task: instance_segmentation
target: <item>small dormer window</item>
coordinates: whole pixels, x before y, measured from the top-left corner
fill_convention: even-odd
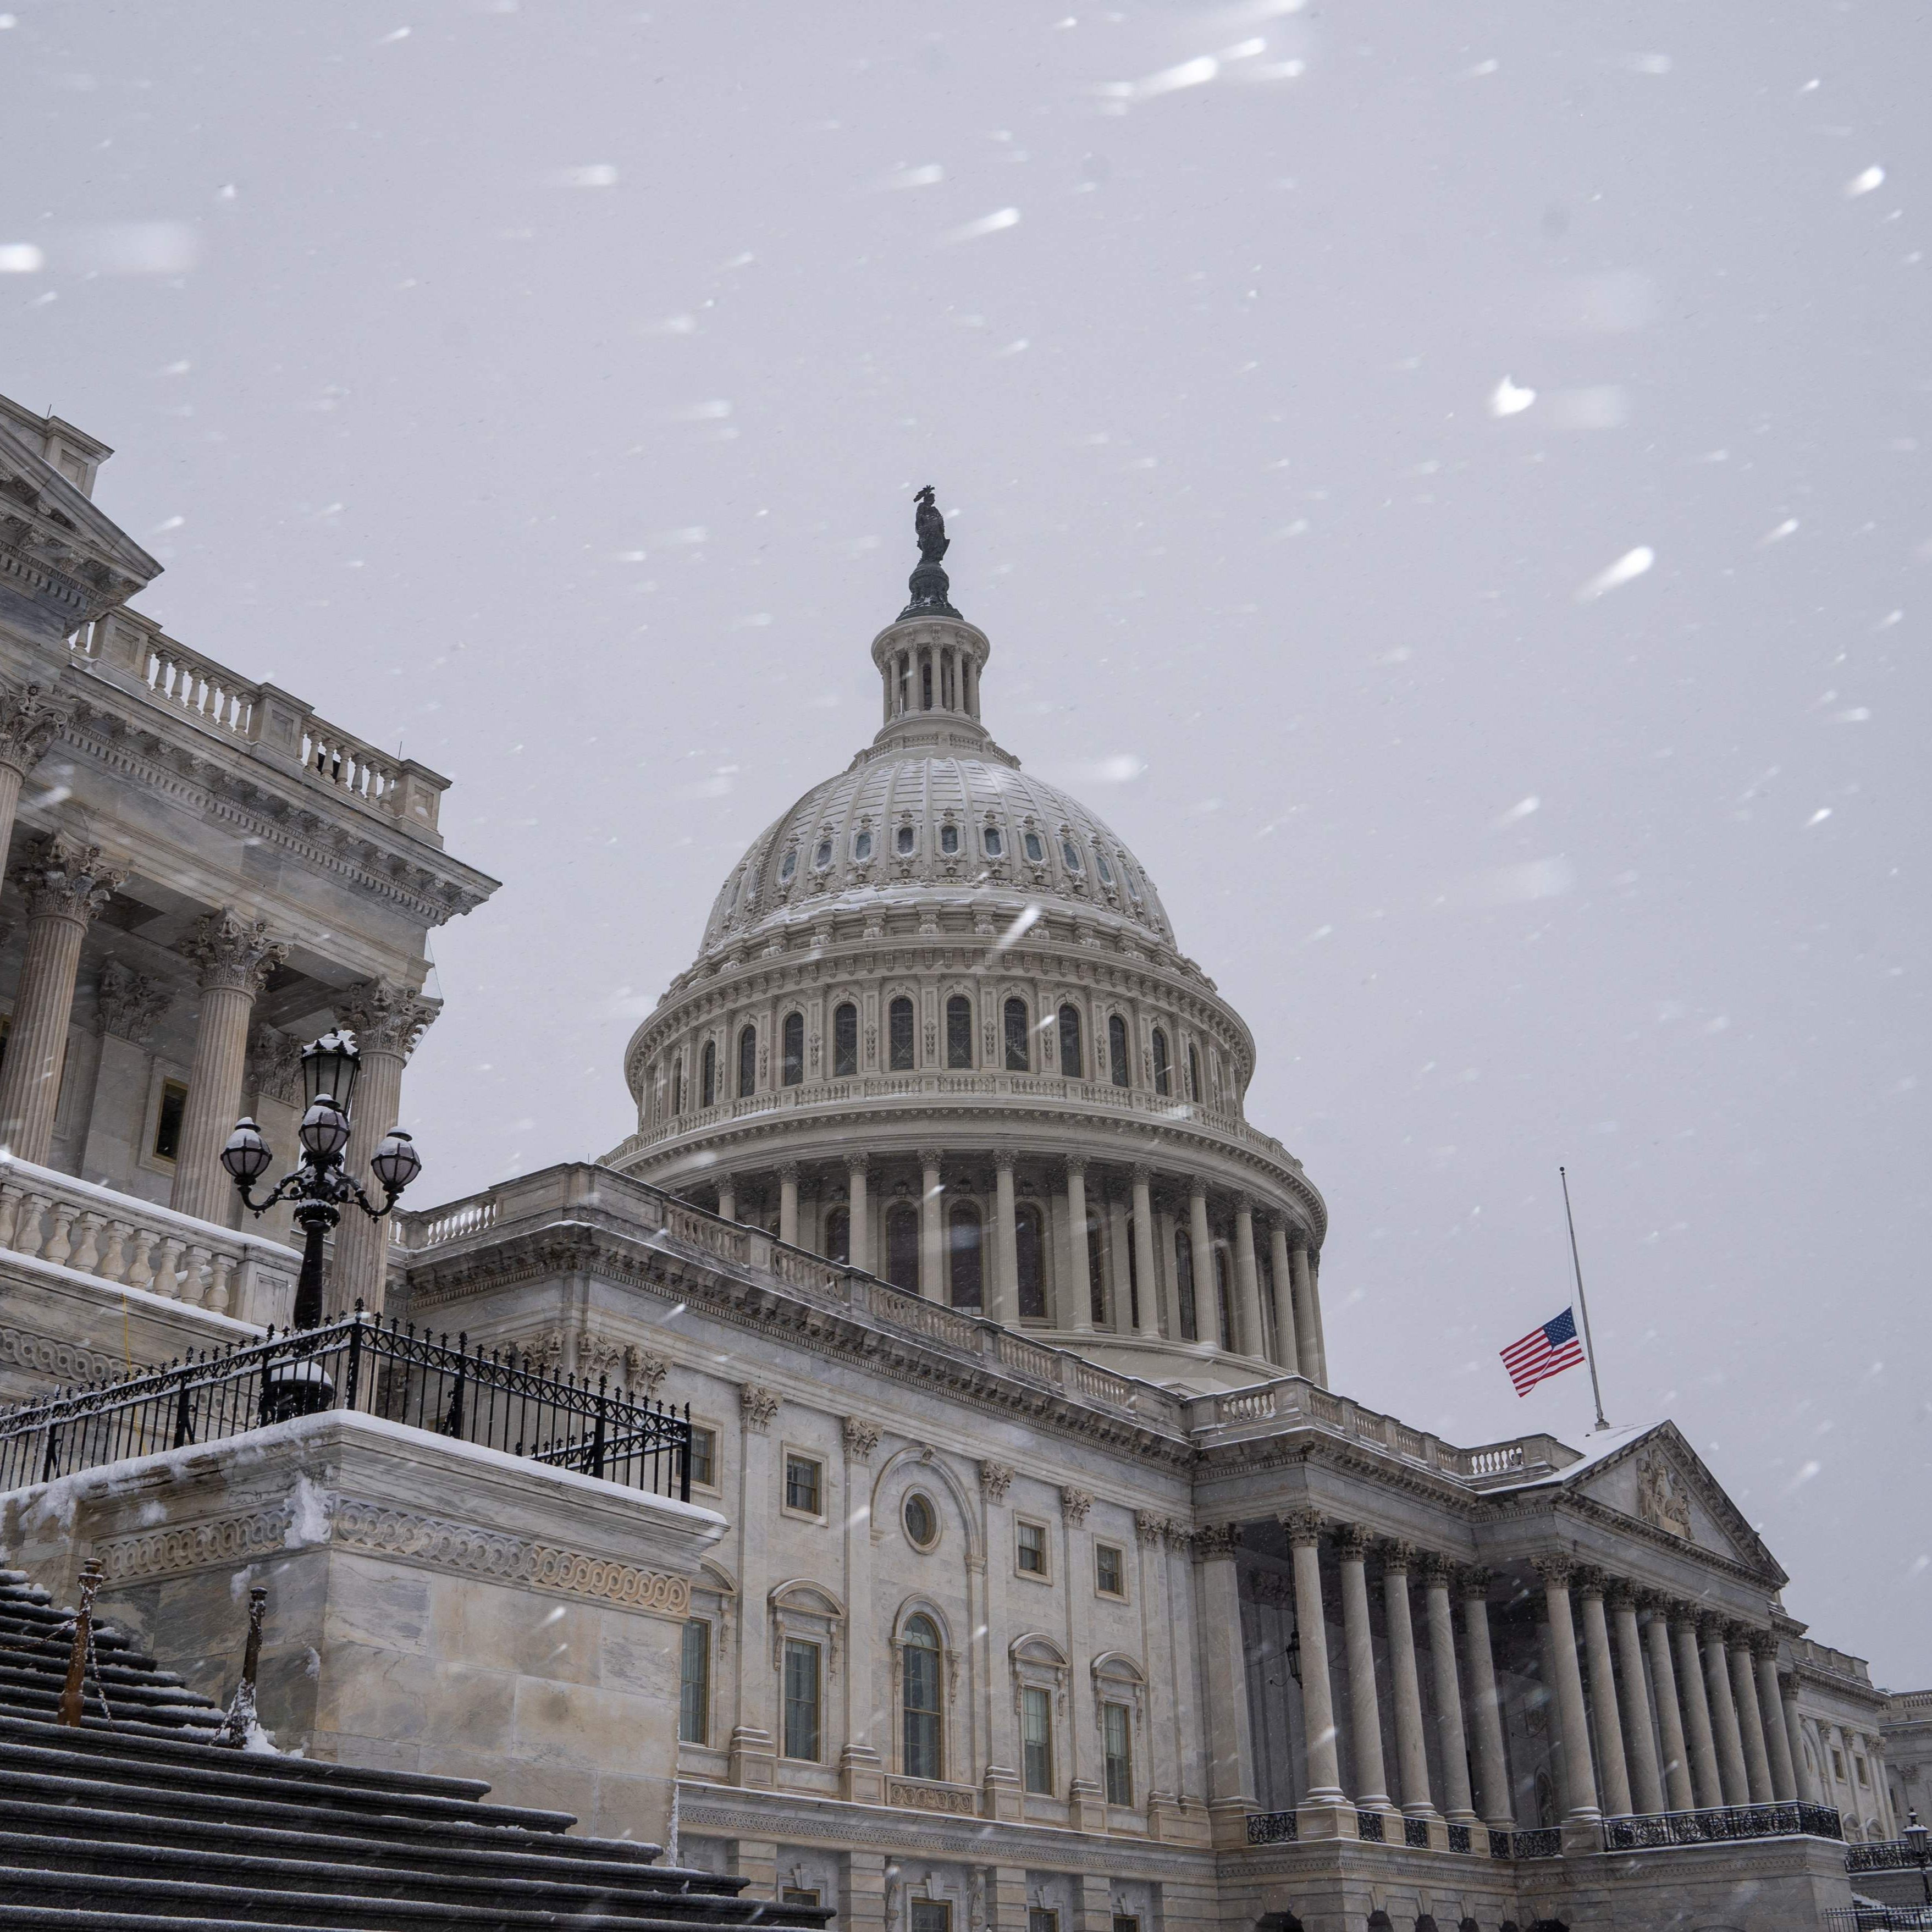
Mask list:
[[[1064,861],[1069,872],[1078,874],[1083,870],[1082,862],[1078,850],[1070,837],[1063,836],[1061,847]]]
[[[896,850],[900,856],[910,856],[915,850],[916,838],[916,830],[911,824],[902,824],[898,828],[896,839]]]
[[[1106,853],[1100,848],[1096,848],[1096,867],[1100,880],[1106,886],[1112,887],[1114,883],[1114,876]]]
[[[983,842],[985,854],[989,858],[997,859],[1003,856],[1004,847],[1002,833],[998,827],[989,825],[983,829]]]
[[[829,868],[831,863],[832,854],[832,843],[828,838],[821,841],[816,848],[813,863],[815,869],[821,872]]]
[[[957,855],[960,848],[959,830],[956,825],[948,824],[940,827],[940,844],[942,853],[948,856]]]
[[[1024,849],[1026,859],[1030,862],[1036,864],[1043,863],[1045,860],[1043,842],[1038,833],[1028,830],[1024,836]]]
[[[795,849],[788,850],[782,860],[779,874],[782,883],[789,882],[795,874],[797,860],[797,854]]]
[[[861,830],[855,835],[853,847],[853,857],[855,862],[865,862],[872,856],[873,844],[872,836],[869,830]]]

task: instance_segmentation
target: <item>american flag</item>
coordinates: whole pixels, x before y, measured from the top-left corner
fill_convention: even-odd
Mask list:
[[[1567,1307],[1561,1313],[1501,1352],[1502,1359],[1520,1397],[1536,1384],[1584,1360],[1573,1310]]]

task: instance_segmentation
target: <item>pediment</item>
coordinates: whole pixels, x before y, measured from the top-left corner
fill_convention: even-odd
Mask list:
[[[1601,1454],[1589,1456],[1562,1473],[1559,1484],[1570,1492],[1642,1523],[1652,1531],[1754,1570],[1784,1575],[1766,1545],[1674,1424],[1665,1422],[1632,1436]]]

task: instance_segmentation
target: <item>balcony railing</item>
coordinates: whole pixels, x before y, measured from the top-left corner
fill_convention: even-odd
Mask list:
[[[1264,1814],[1250,1814],[1246,1820],[1246,1842],[1252,1846],[1295,1841],[1299,1835],[1297,1814],[1292,1809]]]
[[[117,1461],[232,1438],[297,1415],[332,1409],[352,1410],[560,1469],[688,1502],[690,1421],[663,1406],[632,1400],[620,1389],[543,1374],[512,1352],[477,1351],[358,1312],[352,1316],[249,1346],[212,1352],[182,1364],[0,1412],[0,1492],[23,1488]]]
[[[1846,1868],[1853,1873],[1904,1869],[1924,1869],[1922,1855],[1915,1852],[1904,1839],[1850,1844],[1846,1849]]]
[[[1707,1844],[1799,1834],[1842,1840],[1843,1830],[1839,1812],[1832,1808],[1796,1801],[1774,1804],[1708,1808],[1683,1812],[1640,1815],[1605,1820],[1602,1828],[1605,1850],[1617,1851]]]
[[[1932,1908],[1924,1906],[1887,1906],[1870,1904],[1828,1910],[1822,1915],[1822,1923],[1827,1932],[1932,1932]]]

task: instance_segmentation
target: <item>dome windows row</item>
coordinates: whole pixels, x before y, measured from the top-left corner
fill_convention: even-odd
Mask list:
[[[1106,849],[1096,842],[1093,848],[1094,871],[1103,886],[1112,891],[1123,878],[1130,898],[1137,906],[1144,904],[1143,890],[1132,868],[1122,858],[1118,871]],[[1006,830],[990,820],[979,827],[980,851],[986,860],[1000,862],[1010,856]],[[954,859],[963,854],[966,834],[961,824],[948,819],[937,827],[936,848],[940,856]],[[1068,874],[1077,878],[1084,876],[1088,868],[1082,848],[1070,830],[1061,832],[1057,842],[1061,862]],[[1021,832],[1020,850],[1027,864],[1042,868],[1048,863],[1048,838],[1038,830],[1028,827]],[[916,857],[920,846],[920,826],[908,820],[894,827],[892,842],[893,856],[904,859]],[[830,872],[836,858],[836,839],[825,834],[812,847],[808,870],[815,874]],[[874,837],[871,828],[862,827],[850,836],[850,862],[856,866],[868,863],[874,854]],[[780,862],[778,877],[781,887],[790,886],[798,876],[802,848],[788,846]],[[737,913],[744,874],[734,881],[724,910],[728,920]]]

